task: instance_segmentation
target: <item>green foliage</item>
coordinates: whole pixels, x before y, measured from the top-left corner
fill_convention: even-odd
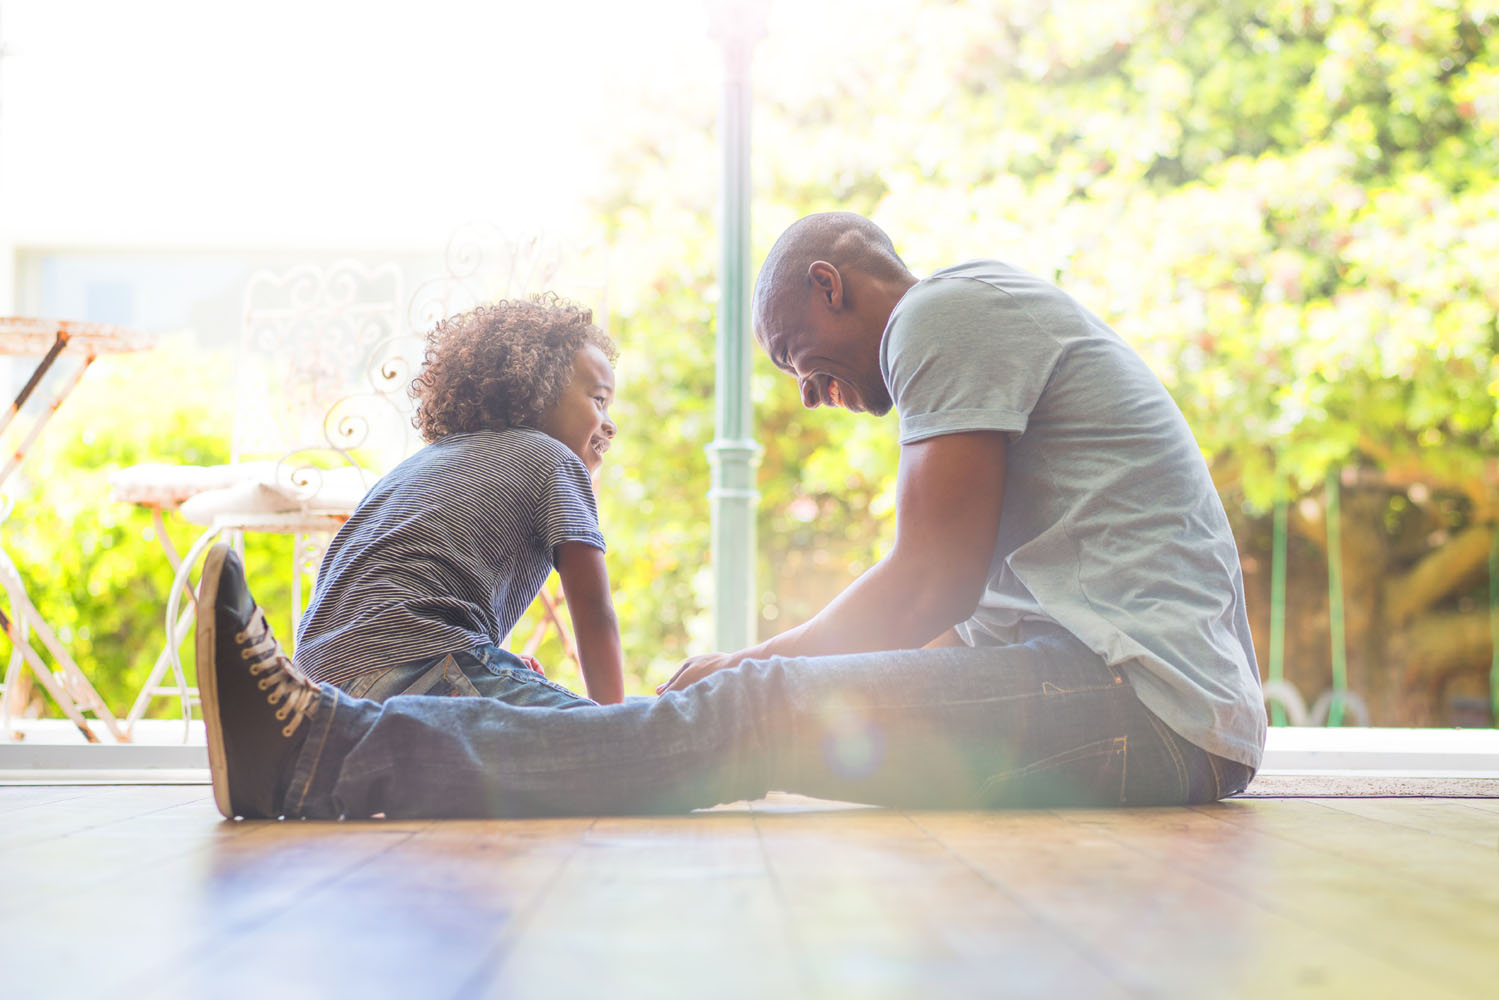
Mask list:
[[[856,27],[839,62],[806,60],[816,41],[772,30],[761,63],[821,67],[797,78],[764,73],[757,211],[759,244],[803,211],[839,206],[870,211],[891,230],[918,270],[980,253],[998,254],[1055,277],[1144,351],[1176,395],[1222,475],[1261,508],[1287,476],[1301,490],[1319,482],[1330,463],[1417,460],[1445,482],[1472,476],[1495,447],[1496,335],[1499,193],[1499,12],[1486,5],[1388,3],[1082,3],[1057,0],[882,9],[880,37],[906,32],[921,43],[891,49]]]
[[[776,4],[755,64],[753,256],[758,260],[785,225],[808,211],[841,208],[868,213],[887,228],[917,274],[975,256],[998,256],[1056,280],[1143,352],[1183,408],[1235,516],[1258,516],[1278,497],[1318,496],[1329,468],[1353,466],[1394,483],[1423,483],[1459,514],[1451,531],[1493,515],[1499,426],[1499,8],[1488,2],[1373,0],[984,0],[916,5],[900,0]],[[708,465],[703,449],[712,437],[718,163],[716,81],[668,79],[655,91],[624,94],[596,216],[612,251],[610,321],[623,349],[616,417],[622,431],[601,481],[601,508],[634,692],[644,691],[707,643]],[[189,363],[120,358],[110,381],[92,371],[27,474],[44,499],[23,501],[3,536],[55,615],[100,667],[134,679],[150,664],[166,577],[139,514],[103,502],[102,471],[131,461],[219,456],[228,426],[203,425]],[[893,422],[802,409],[793,384],[756,353],[753,390],[761,445],[760,576],[767,633],[800,621],[883,550],[893,531]],[[1399,544],[1407,566],[1443,544],[1444,532]],[[550,639],[541,659],[557,664],[560,650]]]
[[[865,211],[886,227],[917,274],[977,255],[999,256],[1056,280],[1137,346],[1168,385],[1195,431],[1232,512],[1259,517],[1277,497],[1318,496],[1329,468],[1360,466],[1377,477],[1465,497],[1470,518],[1492,507],[1499,440],[1499,284],[1499,6],[1457,2],[1174,0],[981,0],[927,5],[854,0],[816,5],[778,4],[756,56],[754,249],[758,259],[785,225],[810,210]],[[716,151],[706,139],[717,110],[713,88],[673,87],[645,96],[613,159],[615,187],[600,203],[606,227],[625,265],[625,350],[659,370],[648,392],[626,390],[622,407],[650,404],[652,441],[629,457],[646,471],[655,497],[679,492],[688,519],[706,516],[705,430],[696,422],[690,439],[674,433],[673,413],[704,414],[712,373],[710,279],[714,258]],[[762,445],[760,547],[769,632],[804,618],[889,542],[895,451],[891,426],[839,413],[801,411],[793,386],[757,356],[754,390]],[[637,591],[632,609],[676,649],[683,621]]]
[[[63,405],[7,490],[16,506],[1,528],[0,542],[15,561],[34,604],[116,714],[128,710],[162,650],[165,638],[164,607],[173,574],[147,509],[111,501],[108,475],[121,468],[140,463],[218,464],[228,460],[230,414],[220,406],[223,359],[194,352],[182,338],[174,338],[147,354],[101,357]],[[270,611],[279,635],[289,636],[291,539],[262,537],[249,540],[251,585]],[[188,550],[199,530],[170,514],[166,519],[169,536],[179,554]],[[175,701],[156,699],[149,715],[175,715]],[[190,684],[195,682],[190,638],[181,649]],[[41,707],[50,714],[58,714],[48,699]],[[0,649],[9,654],[9,642],[0,642]]]
[[[858,184],[829,175],[818,189],[802,141],[781,145],[764,202],[788,204],[782,217],[840,204],[874,211],[919,268],[994,253],[1054,277],[1144,351],[1180,401],[1225,486],[1261,510],[1287,479],[1297,493],[1320,483],[1329,464],[1417,462],[1442,483],[1471,480],[1495,448],[1496,267],[1499,257],[1495,74],[1499,61],[1499,15],[1487,7],[1373,2],[1255,4],[1151,2],[1135,3],[979,3],[907,12],[893,29],[920,32],[923,45],[896,50],[886,73],[872,71],[883,53],[852,53],[805,97],[768,81],[770,131],[836,133],[822,140],[859,164]],[[937,71],[961,83],[956,90],[930,84]]]

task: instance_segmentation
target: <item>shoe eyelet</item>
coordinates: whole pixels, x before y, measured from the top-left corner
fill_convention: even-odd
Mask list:
[[[293,734],[295,727],[294,725],[289,725],[282,728],[281,730],[283,737],[290,738]]]
[[[267,690],[272,686],[272,678],[266,677],[257,682],[257,687],[262,691]]]
[[[285,721],[290,710],[290,706],[289,704],[282,707],[276,711],[275,715],[278,721]]]
[[[236,632],[234,635],[234,642],[239,643],[243,643],[247,635],[243,632]]]

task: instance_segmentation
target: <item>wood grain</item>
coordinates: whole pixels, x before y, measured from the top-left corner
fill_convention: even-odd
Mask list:
[[[1487,800],[1254,799],[1190,809],[904,813],[784,796],[676,817],[336,823],[223,822],[203,786],[0,788],[0,967],[6,999],[86,996],[114,990],[133,997],[345,996],[752,997],[1474,996],[1489,993],[1499,969],[1499,814]]]

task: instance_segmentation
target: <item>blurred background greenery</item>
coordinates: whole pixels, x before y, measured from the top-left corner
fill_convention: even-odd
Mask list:
[[[1492,562],[1499,494],[1499,3],[1396,0],[972,0],[948,3],[844,2],[774,6],[757,61],[753,162],[753,258],[757,262],[784,226],[807,211],[848,208],[882,223],[917,275],[975,256],[999,257],[1055,280],[1131,342],[1159,373],[1192,424],[1238,534],[1262,670],[1270,660],[1274,510],[1283,508],[1287,535],[1284,675],[1310,701],[1334,682],[1327,553],[1330,489],[1339,499],[1347,682],[1381,725],[1491,725]],[[640,84],[609,131],[596,137],[608,180],[590,201],[593,224],[612,249],[609,324],[621,345],[618,442],[603,473],[601,507],[633,691],[642,694],[707,642],[708,442],[712,438],[717,184],[716,95],[660,77]],[[106,473],[134,461],[223,461],[229,437],[205,375],[231,362],[181,341],[140,357],[100,359],[27,466],[27,497],[1,528],[43,614],[56,623],[111,704],[124,708],[155,659],[168,574],[143,512],[107,501]],[[764,635],[802,621],[879,555],[893,532],[894,420],[801,409],[794,384],[757,355],[754,382],[760,463],[759,575]],[[289,542],[251,540],[252,585],[271,608],[286,608]],[[560,652],[551,638],[539,655],[556,665]]]

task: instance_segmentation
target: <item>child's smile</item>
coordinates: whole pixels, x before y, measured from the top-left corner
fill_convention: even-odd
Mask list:
[[[568,446],[580,459],[591,474],[597,473],[617,431],[617,427],[607,414],[614,392],[614,374],[606,356],[599,348],[591,345],[578,350],[574,358],[572,379],[557,400],[538,420],[538,428]]]

